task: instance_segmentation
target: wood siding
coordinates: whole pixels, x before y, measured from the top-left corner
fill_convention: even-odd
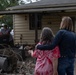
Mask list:
[[[28,43],[33,44],[34,42],[34,37],[35,39],[34,35],[35,37],[35,32],[33,30],[29,30],[29,19],[28,14],[24,15],[14,15],[14,42],[16,43],[20,43],[21,42],[20,39],[21,34],[22,36],[22,43],[27,43],[30,44]]]
[[[14,26],[13,25],[14,29],[14,43],[16,44],[22,42],[22,43],[35,44],[35,31],[33,30],[29,30],[29,17],[28,16],[30,15],[26,14],[18,14],[17,16],[17,14],[13,16],[14,21],[13,19],[14,24],[13,22]],[[75,17],[76,16],[76,12],[72,13],[68,13],[70,14],[66,13],[54,13],[46,14],[42,16],[42,28],[45,27],[50,27],[53,31],[55,35],[56,33],[59,29],[60,24],[62,16],[71,16]],[[39,38],[41,31],[42,30],[38,30],[38,38]],[[20,35],[24,36],[22,37],[22,41],[20,41]],[[75,23],[75,31],[76,29],[76,21]]]

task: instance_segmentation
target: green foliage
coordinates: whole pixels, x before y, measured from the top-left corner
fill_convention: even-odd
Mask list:
[[[4,24],[8,25],[7,26],[12,28],[13,26],[13,22],[12,15],[4,15],[2,16],[4,17],[0,18],[0,24],[4,23]]]
[[[15,6],[19,5],[24,4],[23,0],[0,0],[0,11],[2,11],[9,7]],[[13,19],[12,15],[5,15],[1,18],[0,19],[0,24],[4,23],[5,24],[6,24],[11,27],[12,27],[13,23]]]
[[[22,1],[24,0],[0,0],[0,10],[4,10],[8,7],[16,6],[17,5],[25,3]]]

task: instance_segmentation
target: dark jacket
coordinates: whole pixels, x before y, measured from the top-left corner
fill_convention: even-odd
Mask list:
[[[38,44],[37,49],[44,50],[50,50],[51,48],[51,50],[57,46],[58,44],[59,47],[61,56],[74,57],[75,55],[75,45],[76,37],[75,33],[64,29],[63,30],[59,30],[56,35],[52,43],[51,44],[43,45],[39,45]]]

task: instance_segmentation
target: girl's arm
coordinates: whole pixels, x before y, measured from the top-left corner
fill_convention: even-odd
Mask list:
[[[40,52],[38,49],[37,50],[35,45],[35,50],[33,51],[34,50],[29,50],[28,53],[32,55],[30,56],[37,58],[40,53]],[[36,44],[38,45],[42,44],[40,43]]]
[[[40,55],[40,51],[38,50],[36,50],[32,51],[34,50],[29,50],[28,52],[31,56],[36,58]]]
[[[54,70],[53,75],[58,75],[57,69],[58,67],[58,58],[60,57],[60,53],[59,48],[58,46],[54,48],[53,53],[53,68]]]
[[[58,58],[54,58],[53,61],[53,75],[58,75],[57,69],[58,65]]]
[[[32,57],[33,55],[33,50],[29,50],[28,52]]]

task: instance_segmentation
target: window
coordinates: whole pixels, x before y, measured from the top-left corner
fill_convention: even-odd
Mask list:
[[[30,30],[34,30],[35,28],[35,14],[29,14],[29,28]],[[37,28],[40,29],[42,28],[41,21],[41,14],[37,14]]]

